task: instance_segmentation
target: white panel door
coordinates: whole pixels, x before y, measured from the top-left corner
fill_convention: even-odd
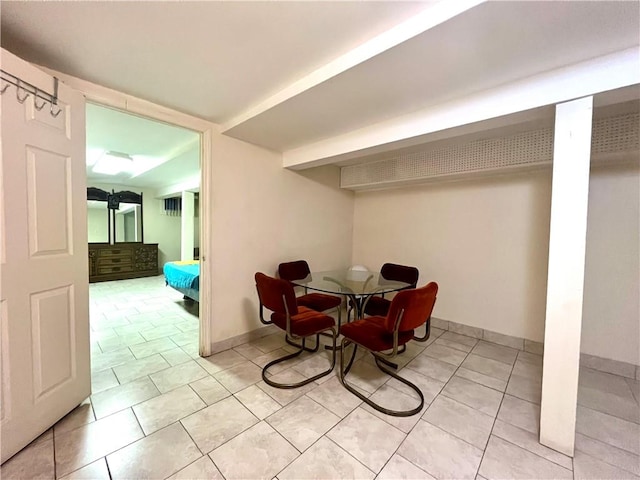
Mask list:
[[[0,247],[1,377],[0,418],[2,463],[7,460],[90,395],[90,368],[88,288],[88,257],[86,213],[85,136],[85,101],[80,93],[60,84],[58,93],[60,113],[54,118],[51,106],[39,100],[34,104],[33,94],[24,100],[25,92],[10,85],[0,97],[1,135],[1,170],[0,213],[1,243]],[[2,70],[47,92],[53,92],[53,78],[3,49],[0,57]]]

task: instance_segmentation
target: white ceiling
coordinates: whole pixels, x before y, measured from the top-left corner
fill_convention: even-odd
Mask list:
[[[277,150],[285,151],[460,97],[553,69],[640,45],[640,3],[636,1],[511,1],[489,2],[474,6],[479,0],[444,0],[428,2],[373,1],[307,2],[51,2],[1,1],[2,46],[29,61],[222,124],[226,134]],[[390,41],[389,31],[399,33],[411,30],[400,40]],[[441,13],[446,8],[459,10],[448,16]]]
[[[423,9],[428,2],[383,1],[379,2],[225,2],[212,1],[190,2],[52,2],[2,1],[2,43],[4,47],[33,62],[216,122],[222,123],[268,95],[286,86],[291,80],[304,75]]]
[[[93,172],[91,164],[87,166],[87,177],[89,182],[100,183],[109,183],[139,187],[159,188],[186,182],[199,175],[199,134],[189,130],[140,117],[113,109],[87,103],[86,120],[86,138],[88,163],[95,152],[113,151],[127,154],[134,158],[143,157],[157,159],[161,164],[157,167],[131,178],[129,174],[107,175]]]

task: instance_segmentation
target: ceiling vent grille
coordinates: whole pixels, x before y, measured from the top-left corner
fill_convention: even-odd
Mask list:
[[[474,174],[484,174],[528,167],[543,166],[551,163],[553,156],[553,128],[543,128],[507,136],[473,141],[434,149],[403,154],[384,160],[343,167],[341,169],[341,187],[354,190],[423,182],[440,179],[462,177]],[[592,141],[592,155],[602,155],[629,152],[637,152],[640,148],[640,114],[634,113],[594,121]]]

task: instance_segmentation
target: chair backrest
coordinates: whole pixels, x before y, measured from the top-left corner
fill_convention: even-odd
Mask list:
[[[278,268],[278,273],[281,279],[289,281],[299,280],[304,278],[310,274],[310,269],[308,264],[304,259],[296,261],[281,263]]]
[[[398,331],[407,331],[415,329],[424,324],[431,315],[433,309],[435,304],[438,287],[438,283],[431,282],[425,286],[420,288],[400,291],[396,294],[391,303],[385,324],[386,328],[389,332],[393,332],[395,322],[399,314],[403,312]]]
[[[411,288],[416,288],[417,283],[419,276],[419,272],[416,267],[400,265],[391,263],[385,263],[381,269],[381,275],[384,279],[404,282],[411,284]]]
[[[258,271],[255,275],[256,286],[260,302],[262,305],[273,312],[284,314],[286,313],[285,306],[285,301],[290,315],[294,315],[298,313],[297,305],[294,291],[292,286],[288,281],[268,276]]]

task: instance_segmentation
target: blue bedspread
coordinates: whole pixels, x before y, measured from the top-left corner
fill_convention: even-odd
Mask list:
[[[199,263],[181,264],[178,262],[169,262],[164,265],[163,270],[167,284],[175,288],[191,288],[197,290],[199,289]]]

